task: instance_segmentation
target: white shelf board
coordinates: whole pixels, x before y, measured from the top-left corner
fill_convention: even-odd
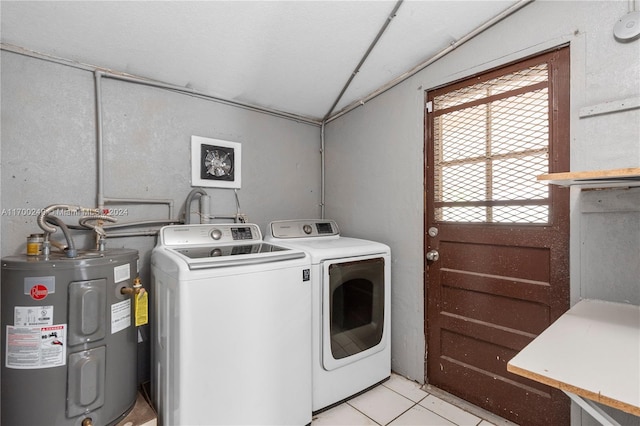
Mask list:
[[[595,300],[582,300],[563,315],[506,364],[507,370],[525,377],[638,416],[640,415],[640,306]]]

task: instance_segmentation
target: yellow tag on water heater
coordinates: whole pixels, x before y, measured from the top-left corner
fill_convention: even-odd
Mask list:
[[[145,291],[141,291],[140,293],[134,296],[135,327],[144,325],[148,323],[148,293]]]

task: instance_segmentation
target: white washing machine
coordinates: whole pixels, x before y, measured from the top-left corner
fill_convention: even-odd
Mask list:
[[[309,280],[310,258],[304,251],[263,242],[259,227],[253,224],[170,225],[161,229],[158,242],[151,255],[153,311],[152,392],[161,425],[230,425],[234,424],[287,425],[305,425],[311,423],[311,284]]]
[[[387,379],[391,374],[390,247],[377,242],[340,236],[337,224],[331,220],[289,220],[270,222],[264,240],[305,251],[311,256],[312,306],[312,331],[313,411],[317,412],[351,397]]]

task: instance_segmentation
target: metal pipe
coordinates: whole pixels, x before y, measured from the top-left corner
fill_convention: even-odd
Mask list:
[[[392,11],[387,18],[374,39],[359,62],[346,83],[327,113],[325,115],[323,119],[323,124],[331,114],[346,91],[373,49],[383,34],[393,18],[395,17],[396,13],[403,1],[404,0],[398,0],[395,5]]]
[[[173,215],[174,205],[174,200],[170,199],[155,199],[133,198],[117,198],[107,197],[103,199],[105,204],[161,204],[168,205],[168,211],[169,209],[168,218],[172,219]]]
[[[217,219],[232,220],[237,223],[237,222],[241,222],[242,224],[242,216],[240,215],[229,215],[219,216],[213,215],[209,217],[211,218],[209,219]]]
[[[94,73],[95,85],[96,120],[96,145],[97,189],[96,200],[99,211],[103,212],[105,203],[104,196],[104,171],[103,140],[102,129],[103,125],[102,120],[102,115],[101,78],[104,73],[96,69]]]
[[[107,234],[108,238],[119,238],[128,237],[151,236],[157,236],[159,232],[159,230],[151,230],[147,231],[143,231],[125,232],[111,233]]]
[[[104,77],[147,86],[165,89],[185,94],[236,107],[292,120],[309,124],[319,125],[320,121],[314,118],[302,116],[260,106],[257,106],[234,100],[230,100],[202,93],[195,90],[189,87],[173,85],[168,83],[133,76],[125,75],[121,73],[116,73],[112,71],[101,70],[102,77]]]
[[[208,195],[202,195],[199,200],[200,208],[200,223],[203,224],[210,223],[211,211],[211,197]]]
[[[141,226],[160,226],[176,224],[182,224],[182,221],[174,220],[152,220],[146,221],[114,224],[103,227],[107,237],[110,238],[131,237],[142,236],[154,236],[158,234],[159,230],[153,230],[133,231],[129,232],[125,231],[116,232],[112,232],[112,230]],[[238,221],[238,216],[212,216],[211,219],[224,219]]]
[[[457,41],[453,42],[446,48],[442,50],[430,58],[414,67],[393,80],[387,83],[360,100],[353,102],[332,116],[323,121],[327,123],[336,119],[369,101],[411,77],[431,64],[478,35],[505,18],[534,1],[535,0],[520,0],[519,2],[511,6],[465,35]]]
[[[183,219],[185,224],[190,224],[190,207],[192,202],[197,195],[202,196],[208,196],[207,192],[201,188],[195,188],[191,190],[186,198],[183,213]]]
[[[168,217],[172,219],[173,213],[173,200],[134,199],[122,198],[107,198],[104,194],[104,149],[103,132],[102,93],[101,78],[110,75],[102,70],[97,69],[94,71],[95,85],[96,111],[96,133],[97,189],[97,201],[98,209],[101,214],[104,211],[106,203],[148,204],[168,204],[169,208],[169,213]]]
[[[184,222],[177,220],[148,220],[146,221],[131,222],[125,223],[121,223],[110,225],[105,226],[104,229],[106,231],[113,229],[118,229],[131,227],[146,226],[160,226],[177,224],[181,224]]]
[[[144,221],[124,223],[115,224],[103,227],[106,234],[105,236],[109,238],[129,237],[148,236],[156,236],[160,229],[137,231],[116,231],[112,232],[112,230],[121,229],[130,227],[147,226],[160,226],[178,224],[182,224],[182,221],[174,220],[147,220],[149,221]]]
[[[321,126],[321,146],[320,150],[321,158],[321,200],[320,204],[321,210],[321,219],[325,219],[325,122],[323,122]]]
[[[390,82],[382,86],[364,98],[350,104],[332,116],[326,117],[322,122],[321,129],[321,218],[324,219],[325,211],[325,129],[326,124],[340,117],[390,89],[400,83],[411,77],[431,64],[490,27],[535,0],[520,0],[519,2],[503,11],[503,12],[478,27],[460,39],[427,60],[421,63]],[[336,101],[327,115],[331,113],[338,101]],[[398,9],[399,5],[397,3],[393,13]]]

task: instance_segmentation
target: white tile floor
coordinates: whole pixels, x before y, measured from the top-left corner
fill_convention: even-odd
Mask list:
[[[433,426],[450,426],[454,425],[465,426],[506,426],[512,423],[478,409],[463,409],[432,393],[427,392],[417,383],[396,374],[392,374],[389,380],[365,393],[335,407],[313,416],[312,426],[357,425],[374,425],[391,426],[410,425]],[[474,407],[467,403],[462,405],[467,408]],[[473,410],[476,414],[469,412]]]

